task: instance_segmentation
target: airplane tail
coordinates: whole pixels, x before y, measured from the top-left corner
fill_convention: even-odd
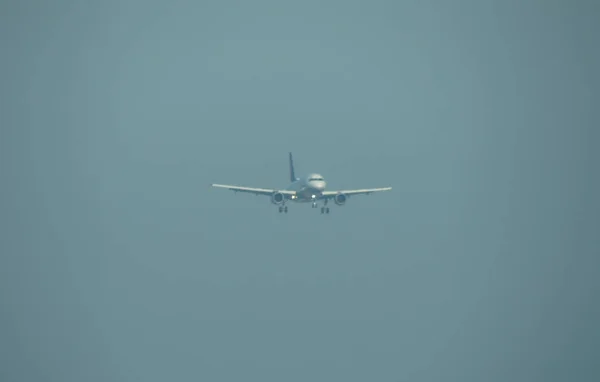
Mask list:
[[[293,182],[297,181],[297,178],[295,176],[294,166],[292,154],[290,151],[289,156],[289,164],[290,178],[291,182]]]

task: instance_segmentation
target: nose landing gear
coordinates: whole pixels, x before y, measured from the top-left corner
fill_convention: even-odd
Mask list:
[[[288,213],[288,207],[286,206],[280,206],[278,210],[279,210],[279,213],[285,212],[283,213]]]

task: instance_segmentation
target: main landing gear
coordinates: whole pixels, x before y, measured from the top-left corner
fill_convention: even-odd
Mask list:
[[[325,199],[324,201],[324,205],[325,206],[321,207],[321,214],[329,214],[330,212],[329,206],[328,208],[327,205],[327,199]],[[318,208],[317,202],[315,201],[313,201],[312,206],[312,208]]]
[[[288,207],[286,206],[279,206],[279,213],[285,212],[283,213],[288,213]]]

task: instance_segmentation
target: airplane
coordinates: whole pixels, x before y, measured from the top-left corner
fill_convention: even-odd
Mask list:
[[[258,188],[219,184],[211,184],[212,187],[223,188],[236,192],[244,192],[259,195],[269,196],[272,204],[277,205],[279,213],[288,213],[288,208],[286,204],[289,201],[300,203],[312,203],[312,208],[318,208],[318,201],[323,201],[323,205],[321,208],[321,214],[329,214],[330,210],[327,204],[331,199],[337,206],[343,206],[349,197],[362,194],[367,195],[375,192],[388,191],[393,187],[348,190],[332,191],[326,191],[326,182],[322,175],[316,173],[312,173],[303,178],[296,178],[292,154],[290,151],[289,156],[290,185],[284,189]]]

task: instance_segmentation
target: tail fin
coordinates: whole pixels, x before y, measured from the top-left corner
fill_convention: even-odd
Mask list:
[[[297,179],[295,176],[294,166],[292,154],[290,151],[289,156],[289,164],[290,178],[291,182],[295,182]]]

